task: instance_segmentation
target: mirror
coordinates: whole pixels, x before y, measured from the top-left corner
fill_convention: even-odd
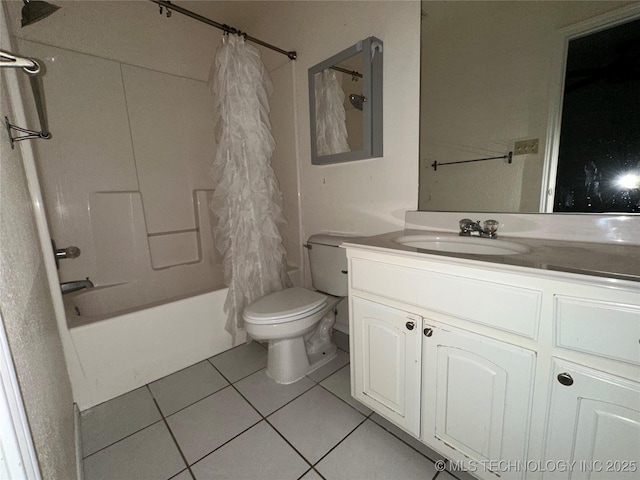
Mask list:
[[[630,21],[640,16],[639,5],[624,6],[620,3],[591,3],[587,9],[582,2],[482,2],[422,2],[420,156],[419,167],[420,187],[418,210],[445,211],[512,212],[529,213],[553,211],[562,118],[563,89],[567,46],[571,41]],[[537,152],[518,155],[515,142],[537,139],[539,147]],[[486,157],[499,157],[489,161],[453,165],[440,168],[442,164]],[[580,165],[578,183],[588,182],[591,171]],[[512,164],[501,157],[514,150]],[[582,139],[585,145],[605,141],[592,139]],[[431,165],[437,161],[437,172]]]
[[[310,68],[308,72],[309,84],[311,151],[312,164],[319,165],[337,163],[379,157],[383,155],[382,106],[382,92],[383,42],[375,37],[368,37],[349,48]]]

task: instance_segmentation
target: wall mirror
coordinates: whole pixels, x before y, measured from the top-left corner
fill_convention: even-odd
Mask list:
[[[589,212],[634,213],[637,207],[626,208],[640,193],[633,179],[640,165],[640,142],[638,135],[640,111],[607,105],[605,116],[601,107],[587,106],[582,99],[597,94],[607,95],[605,102],[638,102],[640,61],[636,22],[640,17],[640,5],[626,5],[621,2],[591,3],[553,2],[423,2],[421,68],[420,181],[419,210],[443,211],[514,212]],[[453,165],[435,171],[430,165],[486,157],[500,156],[515,150],[515,142],[539,138],[539,152],[514,156],[511,165],[502,160]],[[587,37],[600,34],[628,24],[627,32],[609,35],[621,41],[602,48],[601,55],[589,47]],[[578,107],[573,115],[575,148],[569,145],[569,138],[561,138],[562,129],[569,132],[562,108],[569,102],[575,107],[578,96]],[[619,121],[629,126],[622,143],[607,133],[621,130],[614,124]],[[607,89],[624,83],[627,94],[616,95]],[[618,189],[607,200],[604,195],[605,186]],[[560,191],[556,187],[556,172],[564,178]],[[610,168],[604,166],[606,156],[616,157]],[[587,151],[600,157],[594,163],[585,156]],[[598,112],[587,121],[584,109]],[[576,65],[577,55],[586,59],[582,67]],[[573,158],[573,168],[563,168],[569,157]],[[620,172],[605,180],[605,170]],[[515,22],[524,15],[528,20],[524,24]],[[577,48],[576,55],[570,54],[575,43]]]
[[[369,37],[312,67],[308,71],[309,85],[311,149],[312,164],[319,165],[337,163],[379,157],[383,155],[382,100],[383,42],[375,37]]]

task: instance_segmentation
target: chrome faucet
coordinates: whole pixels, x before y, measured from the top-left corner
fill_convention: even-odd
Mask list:
[[[488,238],[497,238],[497,233],[499,222],[495,220],[485,220],[483,226],[480,225],[480,220],[475,222],[469,219],[461,219],[459,222],[460,231],[459,236],[478,236]]]
[[[85,280],[79,280],[67,282],[60,283],[62,293],[63,295],[84,289],[93,288],[94,286],[93,282],[89,281],[91,280],[87,276]]]

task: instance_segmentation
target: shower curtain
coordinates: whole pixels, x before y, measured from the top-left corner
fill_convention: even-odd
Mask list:
[[[345,95],[340,80],[334,70],[326,69],[316,74],[314,79],[316,118],[316,148],[318,156],[341,153],[351,151],[347,140],[348,136],[346,124],[346,117],[344,105]]]
[[[270,130],[268,97],[274,87],[256,49],[246,43],[241,35],[225,35],[212,66],[209,81],[209,88],[214,100],[214,129],[217,145],[211,172],[216,186],[210,205],[218,220],[214,233],[216,247],[223,257],[225,283],[229,287],[224,309],[228,316],[225,329],[235,338],[236,332],[243,329],[242,313],[246,305],[267,294],[291,286],[286,271],[286,256],[279,229],[286,224],[282,209],[282,196],[270,160],[275,147],[275,142]]]

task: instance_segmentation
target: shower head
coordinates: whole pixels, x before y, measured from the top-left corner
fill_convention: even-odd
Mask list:
[[[59,7],[44,1],[36,0],[23,0],[24,4],[22,11],[22,19],[21,23],[22,27],[32,24],[50,15],[60,8]]]
[[[363,103],[366,102],[366,98],[362,95],[352,94],[349,95],[349,100],[353,107],[361,111],[363,110]]]

